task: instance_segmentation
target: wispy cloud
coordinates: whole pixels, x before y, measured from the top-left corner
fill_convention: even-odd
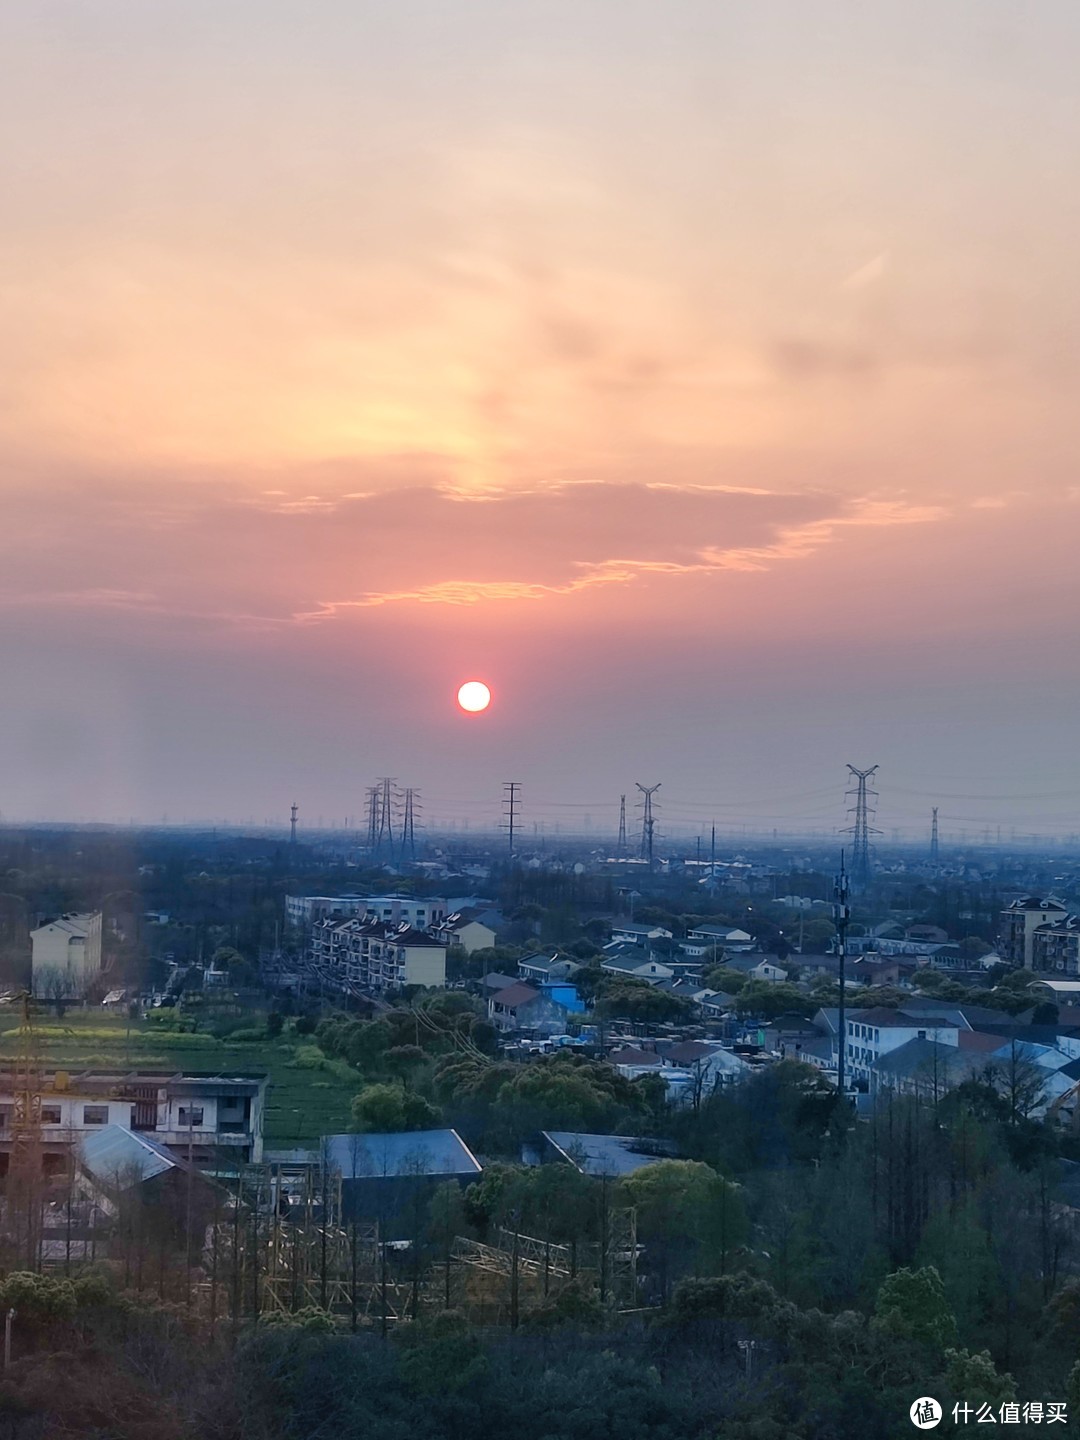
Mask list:
[[[646,577],[681,577],[711,573],[764,571],[780,563],[806,558],[854,527],[880,528],[925,524],[944,519],[949,513],[944,507],[908,504],[902,501],[869,497],[856,502],[849,512],[781,529],[775,542],[762,546],[706,547],[695,552],[696,558],[686,561],[660,558],[614,557],[595,562],[572,561],[576,574],[560,583],[531,583],[505,579],[484,580],[452,579],[405,589],[367,593],[348,599],[321,602],[315,609],[295,615],[297,622],[308,623],[337,619],[349,611],[403,603],[473,606],[486,602],[533,601],[556,595],[569,595],[598,586],[628,584]]]

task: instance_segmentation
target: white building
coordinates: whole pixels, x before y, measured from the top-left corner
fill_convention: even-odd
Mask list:
[[[344,918],[368,916],[374,919],[398,925],[405,923],[412,927],[423,930],[439,925],[447,918],[447,903],[444,899],[387,895],[383,896],[286,896],[285,903],[286,920],[304,928],[320,920],[336,915]]]
[[[706,924],[689,930],[683,948],[687,954],[704,955],[714,950],[721,950],[730,953],[745,953],[753,948],[754,941],[750,933],[738,927]]]
[[[918,1038],[957,1048],[959,1031],[972,1029],[960,1016],[926,1015],[909,1015],[899,1010],[878,1007],[866,1010],[857,1010],[846,1015],[846,1071],[850,1079],[869,1082],[873,1068],[879,1058]]]
[[[32,956],[32,991],[39,995],[57,991],[63,985],[63,994],[74,997],[83,995],[94,978],[100,974],[102,965],[102,913],[64,914],[31,932]]]
[[[261,1160],[267,1076],[260,1072],[217,1075],[186,1073],[51,1070],[42,1074],[40,1088],[40,1125],[45,1156],[63,1157],[72,1142],[110,1123],[141,1133],[199,1163],[222,1159],[256,1163]],[[0,1156],[9,1154],[14,1138],[16,1078],[13,1070],[0,1071]]]

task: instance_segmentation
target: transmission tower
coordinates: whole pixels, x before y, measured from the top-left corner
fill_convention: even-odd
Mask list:
[[[367,814],[367,847],[370,853],[374,853],[378,832],[379,804],[381,789],[379,785],[367,787],[365,793],[365,803]]]
[[[395,799],[396,780],[390,777],[381,777],[377,789],[377,830],[374,843],[374,850],[377,855],[383,852],[384,842],[391,856],[394,843]]]
[[[511,857],[514,852],[514,844],[520,808],[520,800],[521,782],[504,782],[503,786],[504,794],[503,806],[505,819],[502,826],[508,833],[508,847]]]
[[[661,788],[660,783],[647,787],[636,781],[637,788],[643,795],[642,807],[643,811],[641,846],[641,857],[647,860],[651,873],[654,863],[654,845],[655,823],[653,795]]]
[[[297,839],[298,807],[294,802],[291,807],[290,828],[290,845],[295,846]]]
[[[931,864],[936,866],[939,861],[939,841],[938,818],[938,806],[932,807],[932,822],[930,852],[930,860]]]
[[[624,793],[620,798],[619,830],[617,846],[617,855],[621,858],[625,856],[627,845],[626,822],[626,797]]]
[[[401,853],[403,860],[407,851],[411,859],[415,860],[416,854],[415,831],[415,819],[417,811],[421,808],[419,802],[420,791],[408,786],[404,793],[404,805],[401,838]]]
[[[854,797],[855,802],[848,812],[854,816],[854,823],[843,832],[852,835],[850,872],[852,883],[861,888],[868,883],[870,876],[870,836],[882,833],[871,826],[870,821],[878,793],[869,786],[879,767],[875,765],[865,770],[861,770],[849,764],[848,769],[854,783],[846,792],[849,799]]]

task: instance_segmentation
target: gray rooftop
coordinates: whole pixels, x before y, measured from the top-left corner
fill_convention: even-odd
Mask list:
[[[881,1056],[872,1067],[882,1083],[914,1080],[929,1084],[935,1083],[944,1088],[985,1072],[988,1060],[984,1053],[964,1050],[927,1039],[916,1038]]]
[[[436,1175],[456,1176],[481,1174],[482,1167],[454,1129],[423,1131],[332,1135],[324,1139],[332,1166],[340,1171],[344,1179],[380,1178],[389,1176]]]
[[[167,1150],[146,1136],[114,1124],[110,1124],[86,1135],[81,1141],[80,1152],[84,1170],[96,1180],[124,1189],[172,1169],[183,1168],[178,1160]]]
[[[631,1174],[644,1166],[675,1156],[675,1147],[671,1141],[618,1136],[546,1131],[542,1135],[562,1156],[582,1173],[597,1176],[619,1176]]]

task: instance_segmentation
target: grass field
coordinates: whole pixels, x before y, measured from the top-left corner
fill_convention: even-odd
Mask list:
[[[200,1071],[204,1072],[265,1071],[270,1075],[264,1143],[271,1148],[310,1145],[326,1133],[339,1133],[349,1128],[351,1102],[361,1085],[360,1078],[341,1063],[325,1060],[309,1040],[285,1036],[277,1040],[232,1042],[201,1034],[189,1035],[160,1032],[145,1020],[130,1022],[120,1014],[71,1011],[60,1020],[42,1015],[35,1021],[40,1057],[45,1064],[69,1069],[113,1067]],[[0,1012],[0,1064],[16,1057],[18,1014]]]

